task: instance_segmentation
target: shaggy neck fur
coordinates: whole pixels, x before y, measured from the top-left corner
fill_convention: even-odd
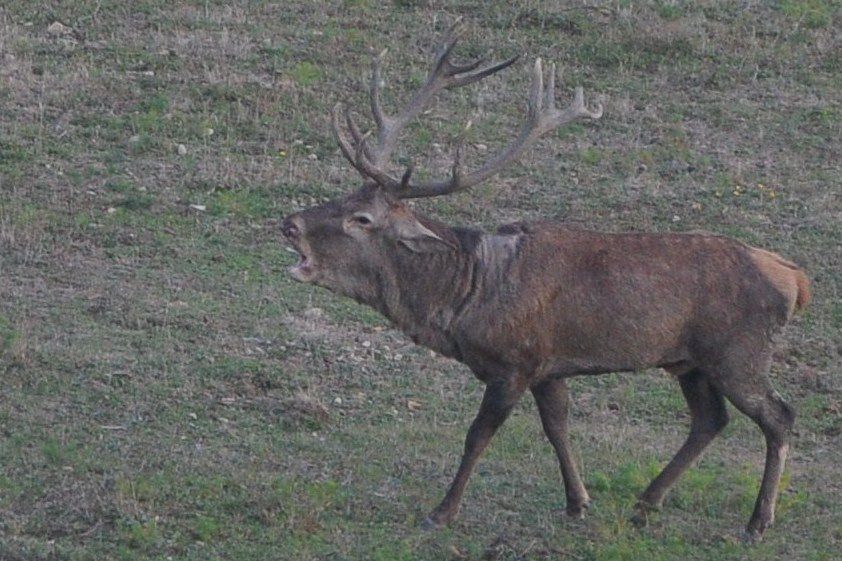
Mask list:
[[[427,218],[419,217],[423,224],[453,247],[430,252],[416,252],[397,242],[394,251],[388,253],[390,257],[388,264],[376,273],[377,293],[364,302],[379,311],[393,322],[414,341],[447,356],[457,357],[458,353],[448,332],[454,318],[470,293],[476,261],[474,247],[482,235],[479,231],[455,230]]]

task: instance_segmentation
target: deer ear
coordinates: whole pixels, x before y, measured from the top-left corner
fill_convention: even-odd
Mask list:
[[[400,243],[412,251],[419,253],[428,253],[451,250],[455,248],[452,242],[448,242],[431,230],[419,222],[415,217],[408,213],[401,213],[396,216],[393,214],[389,230],[391,235]]]

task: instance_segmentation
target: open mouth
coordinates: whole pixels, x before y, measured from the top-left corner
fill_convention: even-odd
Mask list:
[[[298,254],[299,260],[297,264],[288,269],[293,278],[301,282],[307,282],[312,279],[313,271],[313,262],[310,256],[302,248],[293,246],[293,248]]]

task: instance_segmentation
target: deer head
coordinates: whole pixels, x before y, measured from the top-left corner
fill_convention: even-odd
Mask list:
[[[492,155],[476,169],[465,171],[462,165],[462,142],[457,144],[449,176],[443,179],[415,181],[411,164],[401,175],[395,175],[386,168],[399,136],[408,123],[420,114],[438,92],[477,82],[513,64],[518,57],[485,66],[481,59],[463,65],[451,62],[451,55],[464,30],[458,19],[438,44],[432,66],[424,83],[397,115],[386,115],[381,104],[381,67],[386,50],[373,58],[370,86],[370,106],[376,128],[375,141],[370,143],[371,131],[363,133],[348,108],[339,103],[333,109],[333,130],[341,151],[363,178],[363,186],[349,195],[289,216],[283,222],[283,233],[300,255],[300,261],[289,270],[296,280],[315,283],[356,298],[366,300],[373,288],[365,286],[399,256],[406,259],[425,254],[458,251],[458,243],[449,228],[414,213],[403,203],[404,199],[439,196],[467,189],[494,175],[516,160],[524,150],[542,135],[562,125],[582,117],[597,119],[602,115],[602,106],[590,111],[585,107],[582,88],[576,88],[573,102],[562,111],[555,107],[555,65],[551,65],[546,84],[540,58],[534,62],[527,115],[519,134],[511,143]]]

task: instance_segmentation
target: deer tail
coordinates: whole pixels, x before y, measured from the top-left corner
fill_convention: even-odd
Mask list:
[[[787,318],[795,312],[803,310],[811,299],[810,282],[803,269],[775,253],[756,248],[751,248],[751,255],[753,260],[762,273],[770,282],[787,300],[788,310]]]
[[[796,311],[802,311],[808,304],[812,297],[810,282],[803,270],[799,268],[795,272],[795,278],[798,290],[796,300],[795,307]]]

